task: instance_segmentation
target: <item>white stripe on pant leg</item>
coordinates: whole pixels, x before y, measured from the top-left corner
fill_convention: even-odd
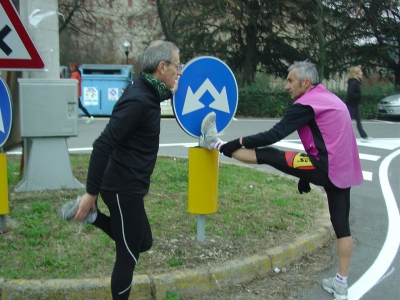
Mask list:
[[[132,283],[131,283],[128,288],[127,288],[123,291],[119,292],[119,296],[120,295],[124,293],[130,289],[132,285]]]
[[[120,214],[122,230],[123,239],[125,244],[126,248],[131,255],[135,262],[135,264],[137,264],[137,260],[129,248],[126,242],[124,230],[124,224],[123,217],[120,205],[119,198],[118,194],[116,195],[117,199],[117,202]],[[132,282],[125,290],[119,293],[119,294],[123,294],[124,293],[130,289],[132,285]]]

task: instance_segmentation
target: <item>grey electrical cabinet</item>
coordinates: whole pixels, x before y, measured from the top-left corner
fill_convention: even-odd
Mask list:
[[[78,135],[78,81],[74,79],[38,79],[18,79],[19,85],[20,112],[21,128],[21,137],[65,137]]]

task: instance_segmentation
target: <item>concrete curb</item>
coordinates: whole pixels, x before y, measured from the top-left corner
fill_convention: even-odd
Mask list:
[[[300,258],[304,255],[311,252],[325,243],[334,235],[330,223],[322,223],[316,232],[312,234],[306,234],[296,239],[292,243],[268,249],[263,253],[245,258],[233,260],[218,266],[205,269],[178,271],[154,276],[142,275],[134,275],[132,283],[133,287],[129,299],[150,300],[165,300],[167,290],[176,292],[181,296],[193,295],[211,291],[230,284],[238,284],[248,282],[256,277],[270,273],[275,267],[280,268]],[[18,300],[22,299],[39,300],[59,300],[63,299],[86,300],[111,299],[110,284],[110,278],[70,280],[66,279],[38,280],[7,280],[0,278],[0,290],[1,300]],[[324,214],[325,220],[329,220],[327,212]]]
[[[330,239],[334,234],[329,218],[328,210],[326,209],[324,214],[320,216],[318,229],[313,233],[306,234],[296,239],[291,243],[286,244],[266,250],[262,253],[248,257],[236,259],[214,267],[193,270],[175,271],[165,274],[151,276],[145,275],[133,275],[132,287],[129,299],[142,300],[164,300],[167,292],[176,292],[183,297],[212,291],[231,284],[239,284],[248,282],[259,276],[266,275],[276,268],[281,268],[299,259],[306,254],[320,247]],[[110,278],[84,279],[19,280],[9,280],[0,278],[0,300],[88,300],[111,299]],[[223,162],[250,168],[250,166]],[[288,175],[277,173],[282,176],[292,178]]]
[[[232,284],[238,284],[248,282],[259,276],[265,275],[269,273],[275,268],[280,268],[294,261],[299,259],[304,255],[311,252],[321,246],[331,238],[333,232],[330,223],[324,225],[318,229],[317,233],[313,234],[307,234],[295,240],[290,244],[266,250],[264,254],[255,255],[246,258],[233,260],[219,266],[210,268],[205,270],[185,271],[181,271],[155,276],[150,279],[154,282],[155,290],[155,300],[164,300],[167,291],[173,291],[178,292],[180,296],[196,295],[218,289],[218,288]]]

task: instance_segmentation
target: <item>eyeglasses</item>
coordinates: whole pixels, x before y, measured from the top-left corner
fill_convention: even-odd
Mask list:
[[[182,70],[184,66],[183,64],[177,64],[167,61],[165,61],[165,63],[175,65],[176,66],[178,70]]]

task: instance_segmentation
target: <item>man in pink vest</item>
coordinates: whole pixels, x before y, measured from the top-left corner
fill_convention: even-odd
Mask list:
[[[283,172],[299,178],[298,189],[301,194],[310,191],[310,182],[323,187],[326,192],[332,225],[337,237],[337,246],[339,265],[339,269],[335,277],[323,280],[323,288],[330,293],[334,294],[335,299],[348,299],[348,290],[347,279],[353,246],[353,241],[350,231],[349,221],[350,199],[350,187],[363,183],[363,178],[357,145],[349,113],[343,101],[323,87],[319,82],[318,73],[314,64],[308,61],[296,62],[289,67],[286,88],[294,102],[289,108],[282,119],[269,130],[257,134],[239,138],[225,143],[219,139],[215,121],[216,116],[213,111],[205,117],[201,126],[200,146],[210,150],[217,150],[227,156],[249,164],[267,164]],[[265,147],[279,141],[296,130],[307,153],[291,151],[282,151],[272,147]]]

